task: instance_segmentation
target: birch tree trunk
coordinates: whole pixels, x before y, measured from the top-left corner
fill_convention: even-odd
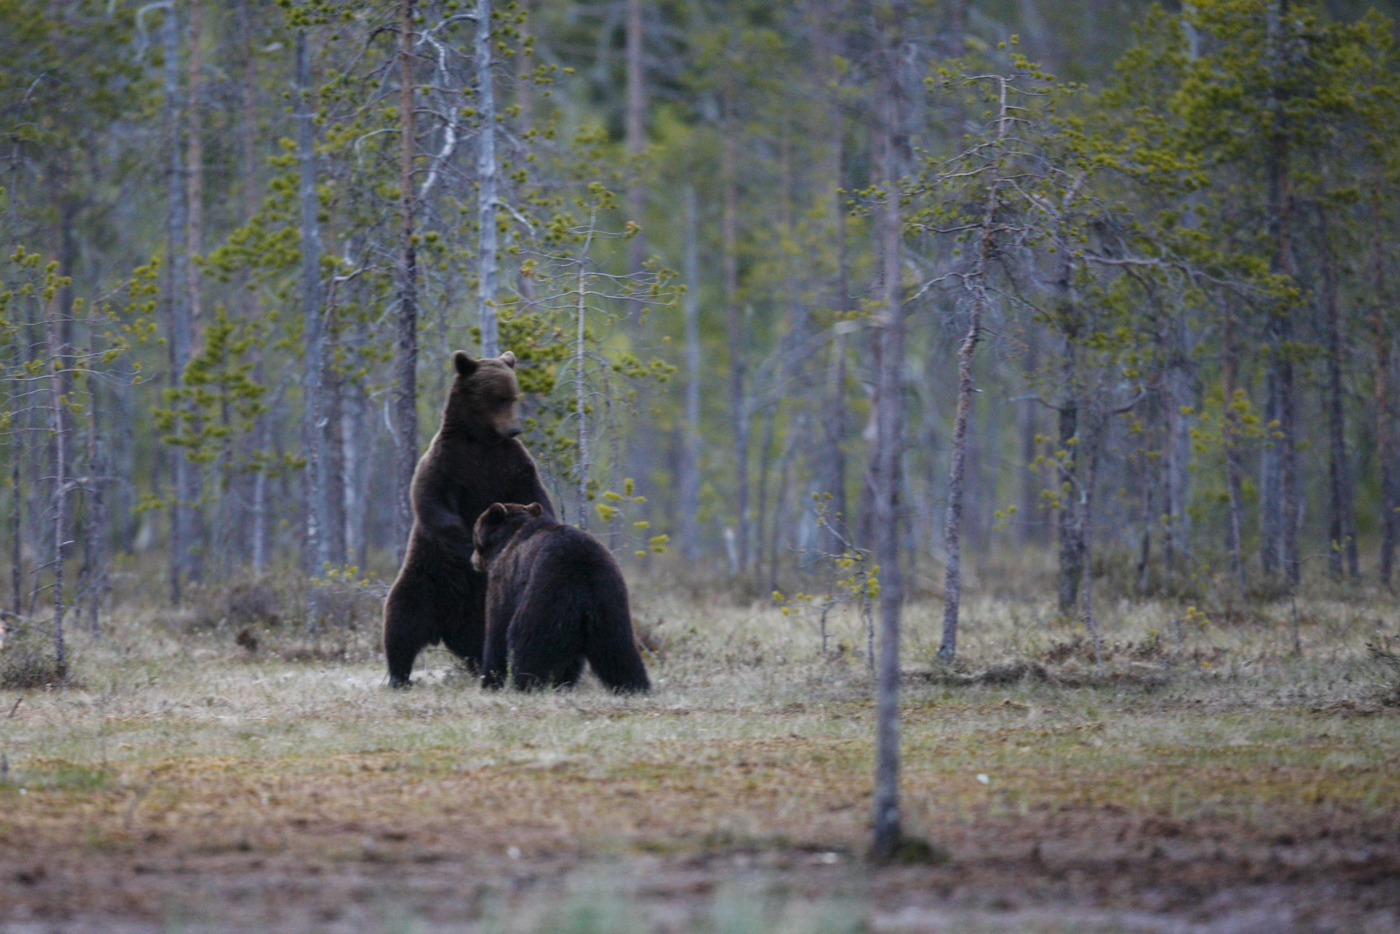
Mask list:
[[[587,360],[586,321],[588,307],[587,294],[587,260],[593,237],[593,225],[591,222],[578,261],[576,292],[576,325],[574,353],[577,463],[578,529],[587,530],[590,462],[590,437],[588,429],[586,371]]]
[[[416,393],[417,339],[417,320],[415,210],[413,191],[414,118],[411,55],[414,0],[400,0],[399,68],[400,92],[399,108],[400,128],[400,193],[401,254],[398,276],[399,299],[395,369],[394,414],[397,516],[396,540],[402,561],[413,519],[411,496],[412,480],[418,457]],[[485,44],[489,46],[489,0],[478,0],[477,17],[485,17],[486,27],[478,22],[477,45],[483,45],[481,30],[487,29]],[[494,342],[494,312],[482,305],[483,353],[486,345],[488,319],[492,329],[490,340]],[[494,233],[494,219],[489,227]],[[483,189],[481,198],[488,197]]]
[[[1298,527],[1301,514],[1301,487],[1296,447],[1296,389],[1292,356],[1293,310],[1286,305],[1277,309],[1269,328],[1273,385],[1277,394],[1278,474],[1274,502],[1267,507],[1277,515],[1276,555],[1288,590],[1292,591],[1299,579]],[[1272,133],[1266,156],[1268,184],[1267,201],[1268,228],[1274,247],[1270,270],[1276,274],[1294,277],[1291,237],[1290,147],[1283,96],[1289,0],[1272,0],[1267,11],[1269,90],[1267,106],[1274,115]]]
[[[320,271],[322,247],[319,229],[314,114],[310,53],[305,29],[296,34],[296,59],[298,98],[297,123],[298,189],[301,248],[301,296],[303,307],[306,360],[303,378],[303,446],[307,459],[305,474],[306,490],[305,571],[318,575],[331,559],[328,534],[329,522],[326,475],[329,464],[324,409],[324,394],[326,359],[323,294]]]
[[[643,27],[644,19],[643,0],[626,0],[626,61],[625,144],[628,157],[632,160],[627,191],[627,206],[629,219],[642,226],[646,209],[647,191],[639,175],[639,160],[645,150],[646,91],[644,84],[643,57]],[[627,273],[634,274],[642,272],[646,254],[644,229],[628,242]],[[633,303],[639,310],[642,304],[638,301]]]
[[[1344,573],[1354,581],[1359,578],[1359,573],[1351,474],[1345,436],[1345,400],[1342,375],[1343,342],[1340,319],[1336,259],[1329,236],[1325,210],[1320,212],[1319,232],[1322,239],[1322,290],[1323,314],[1327,346],[1327,372],[1326,405],[1329,432],[1329,568],[1333,579],[1341,579]]]
[[[686,379],[684,403],[685,417],[679,492],[681,553],[687,561],[695,561],[699,555],[700,426],[701,352],[699,329],[699,298],[700,276],[698,250],[698,211],[695,187],[689,184],[685,190],[684,274],[687,288],[683,301]]]
[[[477,78],[477,116],[479,128],[477,169],[479,242],[478,249],[478,293],[481,352],[482,357],[496,357],[501,353],[495,304],[498,287],[498,235],[496,218],[498,198],[498,171],[495,152],[496,116],[491,38],[491,0],[476,0],[475,62]],[[402,0],[407,9],[413,0]]]
[[[734,116],[730,111],[731,103],[727,99],[724,104],[721,168],[723,195],[721,240],[723,257],[722,264],[728,342],[730,354],[729,387],[735,466],[736,547],[739,572],[746,573],[749,568],[750,536],[750,483],[749,472],[750,422],[746,397],[746,338],[738,297],[738,258],[737,254],[738,194]]]
[[[1246,586],[1245,567],[1243,553],[1243,473],[1241,461],[1240,439],[1242,430],[1241,414],[1236,401],[1237,383],[1238,349],[1235,336],[1233,308],[1227,304],[1224,315],[1222,365],[1224,403],[1224,443],[1226,459],[1228,505],[1227,543],[1230,554],[1232,576],[1235,580],[1238,594],[1243,598]]]
[[[88,479],[85,500],[84,547],[84,562],[80,578],[80,594],[86,598],[89,630],[94,637],[100,636],[99,616],[101,604],[110,585],[107,560],[108,523],[105,490],[109,472],[101,431],[102,418],[100,386],[95,374],[89,370],[87,380],[89,399],[89,416],[87,420],[87,449]],[[83,610],[81,602],[75,612],[80,622]]]
[[[47,318],[48,343],[47,354],[50,371],[50,412],[54,454],[52,541],[53,549],[53,608],[52,633],[55,655],[55,674],[58,681],[67,680],[66,646],[63,625],[65,612],[65,553],[67,549],[67,504],[69,488],[68,440],[69,432],[64,385],[62,344],[61,333],[63,312],[60,304]]]
[[[1059,556],[1059,566],[1057,586],[1058,608],[1061,615],[1069,615],[1076,606],[1079,587],[1084,573],[1084,550],[1083,529],[1077,520],[1077,509],[1074,499],[1077,493],[1074,482],[1077,475],[1077,462],[1082,452],[1078,446],[1080,400],[1077,386],[1079,381],[1077,344],[1072,336],[1067,336],[1063,353],[1062,382],[1066,396],[1058,409],[1058,442],[1057,453],[1061,478],[1057,519]]]
[[[877,413],[875,515],[875,559],[879,566],[880,654],[877,675],[875,768],[872,819],[873,831],[872,854],[878,861],[893,858],[903,840],[899,808],[900,743],[899,738],[900,634],[902,602],[898,493],[903,432],[903,369],[904,339],[902,253],[902,225],[898,189],[902,148],[903,113],[899,71],[904,5],[898,0],[883,12],[889,17],[882,43],[881,101],[879,105],[883,184],[887,190],[879,215],[883,281],[882,306],[877,325]]]
[[[254,32],[248,0],[238,0],[235,10],[235,22],[240,33],[245,39],[242,75],[240,129],[241,207],[244,218],[252,218],[258,210],[257,107],[257,56],[251,45]],[[268,506],[266,468],[254,470],[251,478],[250,505],[249,555],[255,576],[261,577],[267,570],[267,518]],[[242,272],[239,291],[241,310],[245,321],[254,321],[260,313],[256,290],[248,288],[252,278],[246,270]],[[266,451],[270,442],[270,412],[261,412],[254,417],[250,441],[255,451]],[[254,367],[254,380],[261,385],[266,377],[260,356]]]
[[[943,634],[938,654],[945,661],[953,659],[956,652],[961,590],[961,537],[964,503],[964,487],[968,426],[972,397],[974,391],[973,356],[981,335],[982,317],[988,306],[987,284],[994,243],[996,218],[1002,180],[1002,152],[1011,114],[1008,108],[1008,91],[1006,78],[998,78],[998,103],[996,140],[991,152],[991,174],[977,234],[977,245],[973,268],[966,281],[971,292],[971,311],[969,328],[958,350],[958,387],[955,420],[951,446],[948,485],[948,501],[944,523],[945,581]]]
[[[1037,400],[1030,398],[1022,400],[1018,408],[1018,427],[1021,466],[1020,473],[1021,492],[1019,536],[1023,545],[1042,545],[1046,542],[1045,527],[1041,520],[1041,481],[1036,464],[1037,448]],[[1040,330],[1036,322],[1032,321],[1027,324],[1026,353],[1024,363],[1027,384],[1033,387],[1038,378]]]
[[[187,179],[182,142],[183,113],[184,107],[180,75],[180,31],[176,9],[174,5],[166,9],[163,27],[164,62],[164,90],[168,143],[167,218],[167,253],[166,290],[169,312],[170,381],[173,388],[178,388],[192,351],[192,329],[189,304]],[[190,570],[190,557],[194,544],[191,516],[197,493],[194,489],[196,471],[180,449],[172,449],[169,453],[172,470],[173,492],[170,516],[170,582],[172,603],[178,607],[182,602],[184,582]]]
[[[1380,237],[1373,237],[1371,252],[1372,299],[1371,303],[1372,331],[1375,343],[1374,388],[1377,457],[1381,475],[1381,539],[1379,544],[1378,571],[1381,582],[1389,586],[1393,573],[1395,552],[1400,539],[1400,465],[1397,461],[1396,411],[1393,396],[1391,352],[1394,338],[1388,319],[1383,247]],[[1371,220],[1377,228],[1380,214],[1374,197],[1371,203]]]

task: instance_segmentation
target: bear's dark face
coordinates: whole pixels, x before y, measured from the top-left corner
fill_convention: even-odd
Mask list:
[[[475,524],[473,536],[475,549],[470,560],[474,569],[484,574],[491,563],[523,525],[542,514],[543,510],[539,502],[527,505],[495,503],[484,511]]]
[[[520,434],[523,429],[518,413],[519,388],[514,369],[516,362],[514,355],[508,351],[498,358],[471,359],[465,352],[459,351],[452,355],[456,376],[448,397],[443,424],[448,431],[464,431],[473,435],[512,438]]]

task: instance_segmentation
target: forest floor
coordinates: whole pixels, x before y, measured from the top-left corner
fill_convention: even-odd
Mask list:
[[[902,820],[932,847],[912,862],[877,868],[866,862],[874,705],[859,619],[836,617],[825,657],[811,617],[718,604],[678,592],[639,592],[635,600],[657,690],[648,698],[614,699],[592,684],[568,694],[485,694],[436,649],[421,659],[412,691],[386,689],[371,624],[314,639],[285,631],[148,613],[113,618],[102,638],[75,637],[75,688],[0,693],[0,932],[396,931],[569,932],[1193,932],[1400,932],[1400,670],[1383,653],[1400,632],[1394,599],[1299,601],[1208,619],[1167,602],[1105,605],[1101,670],[1086,635],[1037,604],[990,600],[968,606],[958,667],[932,666],[938,603],[910,607],[903,702]]]

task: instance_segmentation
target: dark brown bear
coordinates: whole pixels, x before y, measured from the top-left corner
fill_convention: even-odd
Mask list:
[[[488,688],[503,687],[508,671],[515,688],[523,690],[576,684],[586,660],[599,679],[615,693],[638,693],[650,690],[648,675],[635,643],[625,582],[617,562],[603,544],[587,532],[555,522],[538,502],[527,506],[497,503],[484,512],[475,524],[473,565],[488,572],[487,625],[483,665],[483,685]]]
[[[516,438],[522,430],[517,411],[519,393],[513,353],[506,352],[500,358],[475,360],[459,350],[453,357],[456,374],[445,405],[441,427],[415,469],[412,487],[413,525],[402,568],[385,603],[384,642],[391,686],[407,688],[414,659],[425,646],[440,642],[471,665],[480,666],[485,630],[486,575],[472,569],[473,524],[489,505],[503,501],[539,502],[550,515],[553,511],[533,459]]]

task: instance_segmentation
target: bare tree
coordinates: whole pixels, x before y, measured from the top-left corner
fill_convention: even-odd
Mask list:
[[[401,558],[413,520],[411,493],[413,474],[418,460],[416,375],[418,351],[418,312],[414,190],[413,185],[414,139],[414,110],[412,66],[412,37],[415,0],[399,0],[399,85],[400,259],[398,269],[398,312],[396,318],[396,341],[394,390],[395,480],[397,525],[395,537]],[[484,7],[489,25],[490,0],[479,0],[477,14],[480,18]],[[483,317],[482,330],[485,342],[487,320]],[[482,42],[480,35],[482,25],[478,21],[478,45]],[[489,226],[494,232],[494,216]],[[483,202],[487,196],[484,190],[481,194]]]
[[[896,0],[877,9],[877,37],[880,47],[877,108],[881,179],[884,190],[876,222],[882,269],[882,296],[876,327],[877,432],[874,453],[874,480],[875,556],[879,567],[880,643],[877,676],[875,768],[872,817],[873,831],[872,856],[878,860],[891,860],[903,841],[899,804],[900,741],[899,734],[900,628],[903,593],[900,563],[899,496],[904,417],[904,351],[903,224],[900,207],[901,161],[903,147],[904,105],[900,74],[905,9],[902,0]]]
[[[679,482],[679,507],[681,550],[684,557],[693,562],[699,556],[699,530],[697,518],[699,503],[700,469],[700,425],[701,353],[699,330],[699,299],[700,277],[698,247],[698,212],[695,188],[690,184],[685,191],[684,273],[686,289],[683,301],[686,379],[685,387],[683,440]]]
[[[478,250],[478,297],[482,357],[497,357],[500,353],[496,305],[498,286],[498,239],[496,218],[499,200],[498,191],[498,168],[496,160],[496,114],[491,36],[491,0],[477,0],[475,46],[477,83],[478,141],[477,168],[479,241]]]
[[[177,388],[192,352],[192,327],[188,285],[189,280],[187,179],[183,148],[184,98],[180,74],[180,31],[177,13],[173,2],[166,7],[163,27],[165,116],[168,136],[168,166],[166,223],[168,264],[166,272],[171,386]],[[181,450],[170,452],[173,486],[170,508],[170,582],[172,603],[178,606],[182,601],[184,580],[192,573],[191,558],[195,545],[192,511],[198,499],[197,472]]]
[[[305,478],[306,493],[305,563],[307,572],[317,574],[330,562],[329,515],[326,476],[329,458],[324,411],[324,395],[326,360],[324,307],[320,265],[322,249],[320,233],[315,144],[315,118],[311,73],[311,55],[306,29],[299,29],[296,34],[297,128],[298,193],[301,249],[300,268],[306,351],[306,362],[303,377],[303,443],[307,459]]]

